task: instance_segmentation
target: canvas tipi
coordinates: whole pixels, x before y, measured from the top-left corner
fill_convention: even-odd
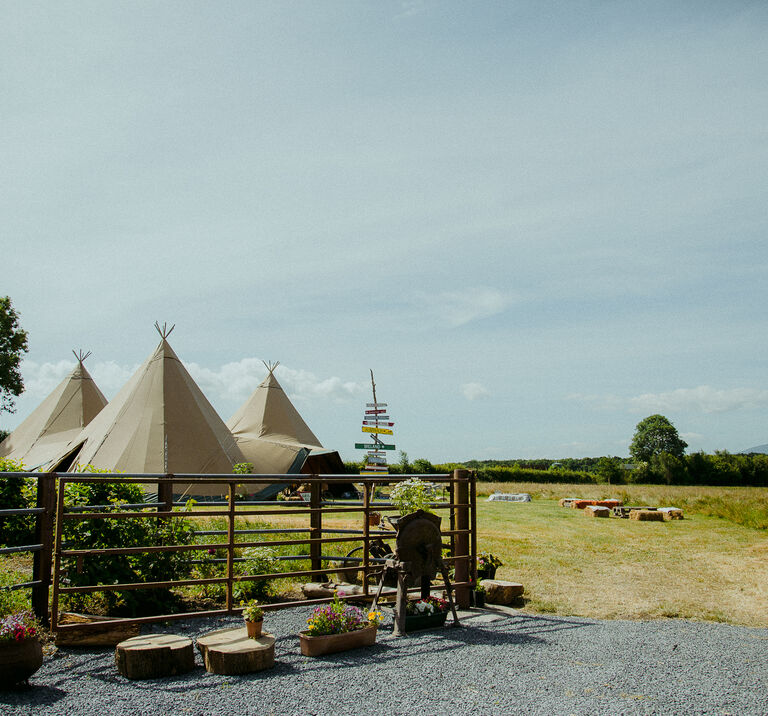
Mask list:
[[[33,471],[43,468],[63,450],[104,407],[107,401],[84,366],[84,361],[91,353],[75,353],[77,363],[73,369],[45,399],[0,445],[0,456],[22,462],[26,470]]]
[[[252,462],[256,473],[265,474],[343,474],[344,466],[338,452],[324,449],[319,441],[293,405],[273,373],[280,363],[264,363],[268,371],[267,376],[248,399],[227,423],[247,461]]]
[[[152,473],[231,474],[234,464],[246,461],[228,429],[180,361],[166,339],[171,331],[156,325],[161,337],[159,345],[110,403],[81,433],[61,457],[59,469],[71,469],[78,465],[130,473]],[[220,495],[223,489],[216,486],[176,486],[173,491],[199,495]]]

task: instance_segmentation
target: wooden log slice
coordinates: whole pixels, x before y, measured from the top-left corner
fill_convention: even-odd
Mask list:
[[[194,653],[191,638],[169,634],[149,634],[128,639],[116,645],[115,660],[119,673],[130,679],[149,679],[186,673],[194,668]]]
[[[250,673],[274,667],[275,636],[265,631],[259,639],[248,638],[246,627],[238,627],[211,632],[197,639],[197,644],[202,656],[206,670],[211,673],[230,675]]]

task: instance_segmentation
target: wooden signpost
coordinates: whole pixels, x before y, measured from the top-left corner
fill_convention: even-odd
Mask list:
[[[367,403],[363,417],[361,431],[372,436],[374,443],[355,443],[355,449],[367,450],[366,457],[366,463],[360,475],[383,475],[388,474],[386,452],[381,451],[394,450],[396,446],[392,444],[385,444],[379,439],[379,435],[393,435],[394,422],[390,422],[390,417],[387,413],[387,404],[378,402],[376,394],[376,387],[372,369],[371,376],[373,402]]]

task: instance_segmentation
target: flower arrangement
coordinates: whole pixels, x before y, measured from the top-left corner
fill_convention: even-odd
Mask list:
[[[378,626],[381,622],[381,611],[371,611],[366,615],[358,608],[341,601],[337,591],[332,602],[324,606],[315,608],[307,621],[307,628],[304,632],[310,636],[321,636],[344,633],[359,630],[371,626]]]
[[[262,608],[259,604],[257,600],[252,600],[245,604],[242,613],[245,620],[251,622],[255,622],[262,621],[264,613]]]
[[[420,509],[428,512],[432,512],[429,506],[437,497],[435,486],[430,483],[425,482],[418,478],[413,478],[397,484],[390,492],[390,500],[399,511],[401,516],[414,512]]]
[[[414,600],[409,600],[406,604],[406,615],[430,615],[449,611],[449,604],[446,599],[430,596],[424,599]]]
[[[39,637],[40,632],[40,627],[38,622],[34,615],[31,611],[15,612],[0,619],[0,644],[19,642],[29,638]]]
[[[482,570],[495,569],[503,565],[503,562],[496,556],[489,552],[481,552],[477,554],[477,566],[478,570]]]

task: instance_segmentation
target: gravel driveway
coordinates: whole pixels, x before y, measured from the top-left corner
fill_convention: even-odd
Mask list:
[[[267,613],[265,629],[277,635],[275,669],[239,677],[211,675],[203,670],[198,652],[195,670],[180,677],[146,681],[130,681],[116,674],[113,649],[60,649],[31,680],[33,688],[0,692],[0,714],[91,714],[302,715],[336,716],[370,714],[418,716],[476,714],[727,714],[768,715],[768,630],[675,620],[643,622],[611,621],[531,615],[500,607],[460,612],[465,628],[423,631],[395,640],[384,627],[375,647],[314,659],[301,656],[296,635],[310,611],[306,608]],[[238,617],[173,623],[159,631],[196,636],[211,630],[241,624]]]

